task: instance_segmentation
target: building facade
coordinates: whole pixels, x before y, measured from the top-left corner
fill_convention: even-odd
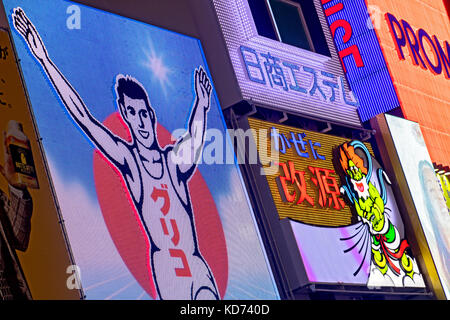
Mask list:
[[[450,26],[445,5],[420,1],[398,7],[393,1],[287,0],[222,0],[120,1],[60,0],[51,8],[43,2],[2,0],[1,25],[11,34],[35,128],[39,149],[42,153],[56,210],[64,222],[61,229],[77,278],[71,290],[87,299],[448,299],[448,187],[448,113],[450,100],[447,75],[450,70],[448,42]],[[405,157],[403,137],[410,131],[416,133],[417,151],[424,158]],[[43,45],[36,48],[30,34]],[[121,151],[113,151],[112,145],[122,145]],[[134,101],[144,101],[146,106],[133,105]]]

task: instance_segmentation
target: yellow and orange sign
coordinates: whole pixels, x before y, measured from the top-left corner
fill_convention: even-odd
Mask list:
[[[14,54],[8,31],[0,29],[0,185],[0,225],[2,245],[9,247],[8,257],[0,256],[7,268],[17,272],[9,272],[5,278],[11,288],[0,293],[0,298],[22,298],[24,295],[17,296],[16,287],[26,293],[26,297],[36,299],[80,299],[80,290],[68,288],[67,281],[70,275],[65,272],[72,264],[63,234],[41,151]],[[2,249],[1,255],[5,254],[6,250]],[[16,212],[10,208],[17,208]]]
[[[349,140],[344,138],[315,132],[255,119],[249,118],[250,128],[257,132],[268,132],[267,146],[256,144],[260,155],[271,149],[272,142],[274,151],[278,151],[279,160],[275,164],[279,169],[278,173],[274,174],[267,169],[266,176],[280,219],[289,218],[306,223],[321,226],[341,226],[350,225],[353,221],[353,216],[350,208],[346,203],[340,192],[341,181],[333,165],[334,149]],[[366,144],[367,148],[372,152],[370,145]]]

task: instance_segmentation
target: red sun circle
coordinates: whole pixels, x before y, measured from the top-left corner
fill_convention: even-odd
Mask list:
[[[107,227],[113,241],[121,257],[129,270],[144,290],[153,298],[157,297],[156,289],[153,280],[149,257],[149,243],[144,231],[142,224],[135,209],[122,177],[115,167],[96,149],[93,158],[93,165],[94,177],[98,200]],[[223,298],[226,291],[228,276],[228,263],[226,243],[221,221],[213,198],[205,181],[200,172],[196,170],[189,182],[189,187],[193,209],[199,249],[210,268],[216,281],[221,298]],[[117,112],[114,112],[102,123],[116,135],[126,140],[131,141],[129,130]],[[168,130],[158,123],[157,128],[158,141],[161,148],[174,141]]]

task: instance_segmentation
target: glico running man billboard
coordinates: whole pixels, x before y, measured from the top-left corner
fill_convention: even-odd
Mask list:
[[[82,288],[88,299],[276,299],[278,295],[263,249],[237,166],[203,163],[202,154],[208,146],[210,128],[223,133],[224,143],[228,143],[225,126],[200,44],[198,40],[114,15],[64,1],[9,1],[4,1],[10,21],[36,120],[49,164],[52,178],[76,263],[79,269]]]

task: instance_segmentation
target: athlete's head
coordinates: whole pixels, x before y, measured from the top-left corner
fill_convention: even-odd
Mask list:
[[[362,158],[356,154],[354,147],[347,143],[345,143],[339,147],[339,161],[342,168],[345,173],[352,179],[358,181],[362,180],[367,174],[367,169],[364,165],[364,162]]]
[[[119,75],[116,78],[116,88],[117,101],[122,118],[129,127],[135,141],[140,143],[144,146],[148,148],[152,147],[156,142],[156,133],[155,129],[156,125],[156,117],[147,94],[144,88],[134,77]]]
[[[368,169],[364,165],[364,161],[356,152],[354,146],[347,142],[339,146],[337,150],[337,159],[343,173],[349,178],[354,190],[357,194],[359,198],[366,199],[370,196],[369,189],[369,184],[366,178],[368,173]]]

